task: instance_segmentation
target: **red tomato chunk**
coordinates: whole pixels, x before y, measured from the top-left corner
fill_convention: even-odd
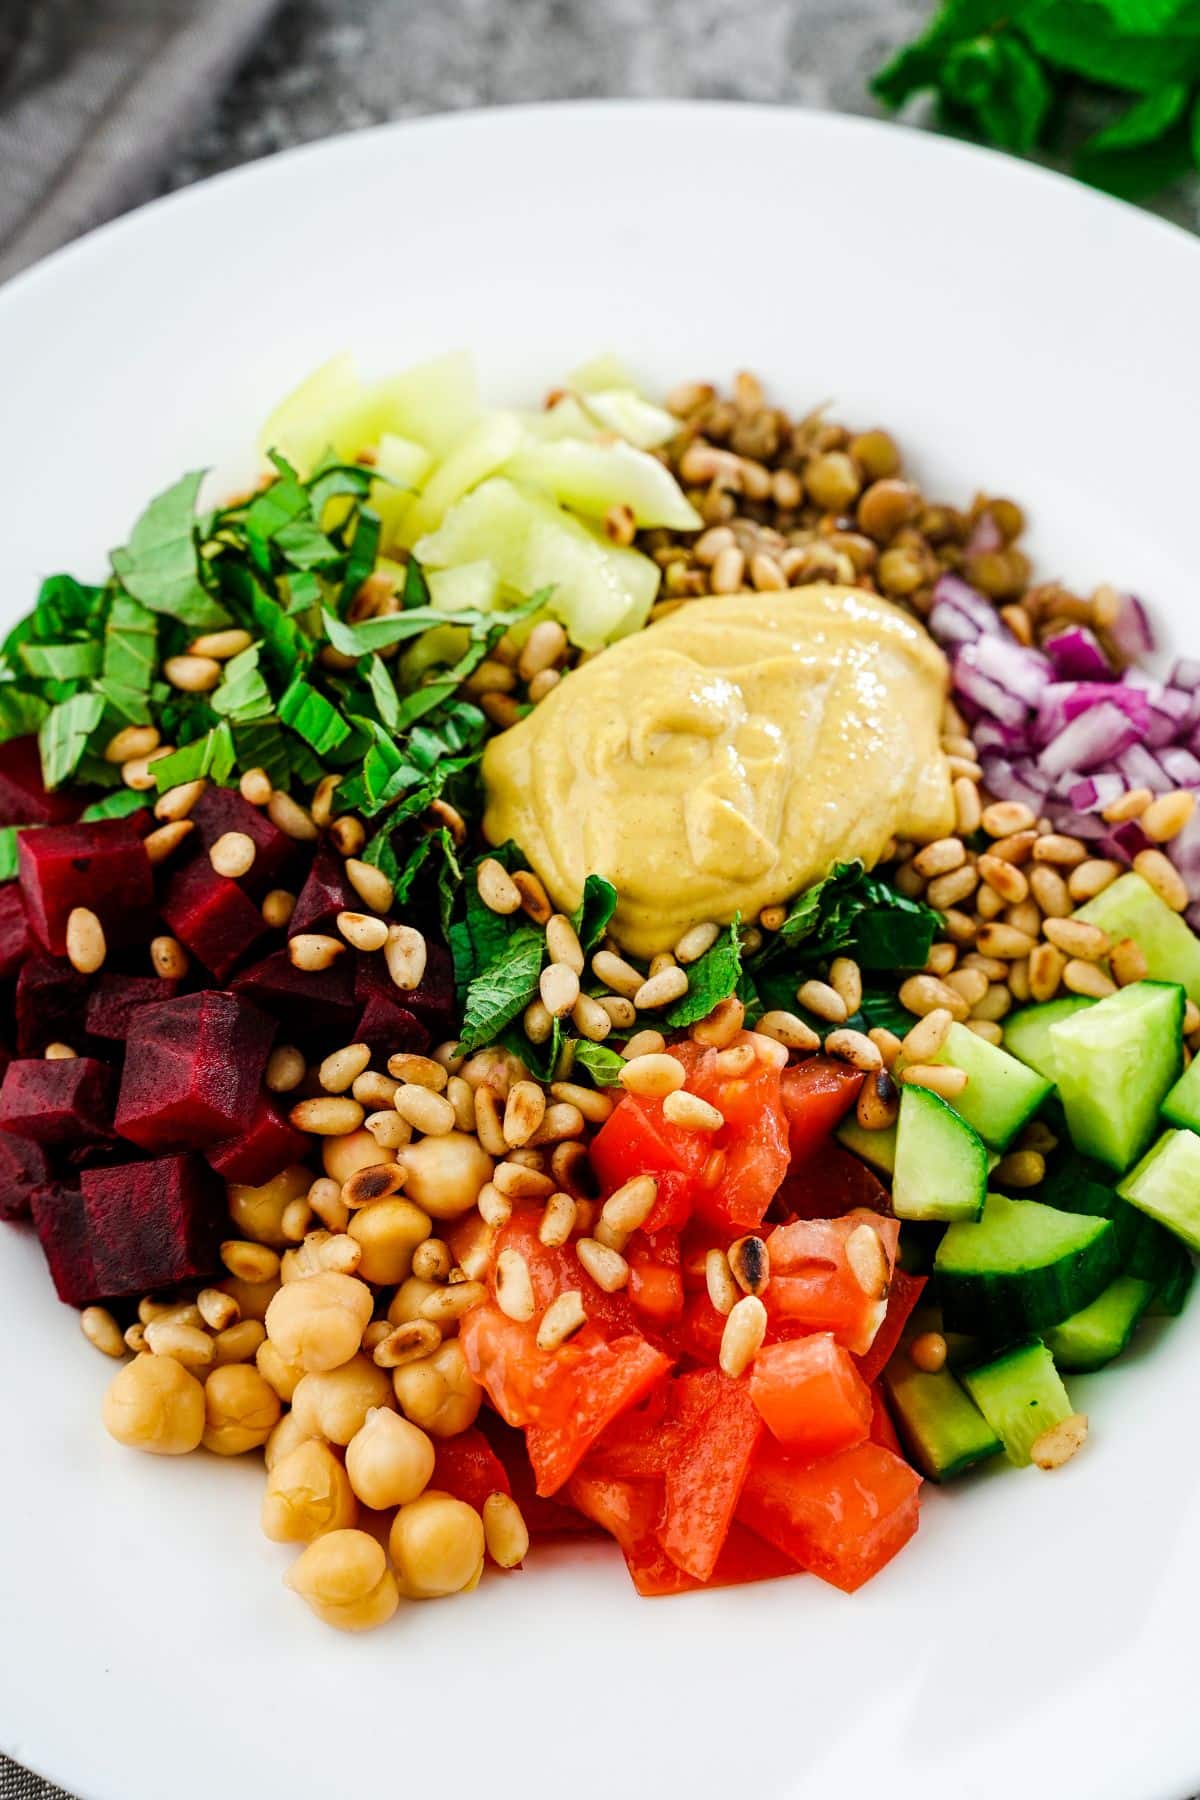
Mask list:
[[[749,1387],[753,1403],[772,1435],[798,1455],[814,1458],[831,1455],[867,1439],[872,1417],[872,1393],[855,1368],[853,1360],[828,1332],[763,1347],[752,1365]]]
[[[740,1520],[804,1568],[850,1593],[877,1573],[917,1531],[920,1476],[892,1452],[870,1441],[819,1462],[803,1462],[766,1434],[761,1441],[747,1478],[738,1514]]]

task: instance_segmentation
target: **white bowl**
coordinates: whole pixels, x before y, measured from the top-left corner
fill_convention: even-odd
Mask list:
[[[1173,228],[998,155],[851,119],[753,108],[616,104],[511,110],[374,130],[281,157],[158,203],[67,250],[0,292],[1,590],[6,623],[30,605],[39,578],[60,568],[97,576],[146,498],[188,466],[236,472],[271,401],[335,348],[352,347],[380,371],[457,344],[473,345],[498,398],[537,396],[587,353],[614,347],[654,384],[754,367],[791,408],[830,399],[840,418],[894,429],[930,491],[961,499],[984,486],[1028,505],[1040,569],[1083,586],[1105,578],[1135,587],[1192,654],[1200,645],[1194,602],[1200,247]],[[288,1555],[258,1534],[259,1467],[141,1460],[103,1435],[98,1400],[110,1371],[54,1299],[34,1240],[0,1229],[0,1747],[92,1800],[212,1800],[212,1795],[488,1794],[499,1800],[675,1795],[977,1800],[1177,1800],[1200,1780],[1194,1653],[1200,1442],[1191,1416],[1200,1368],[1200,1306],[1077,1391],[1095,1427],[1085,1453],[1055,1476],[1000,1470],[927,1497],[919,1537],[874,1583],[849,1598],[810,1578],[655,1603],[635,1598],[614,1550],[600,1544],[534,1554],[529,1569],[453,1604],[407,1608],[388,1631],[360,1640],[330,1634],[281,1586]]]

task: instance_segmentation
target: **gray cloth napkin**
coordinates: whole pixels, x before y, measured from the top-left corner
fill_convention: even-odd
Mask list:
[[[150,195],[173,148],[194,131],[280,0],[0,0],[0,281],[102,220]]]

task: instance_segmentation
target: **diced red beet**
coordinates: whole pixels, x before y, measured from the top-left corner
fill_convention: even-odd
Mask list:
[[[114,1128],[122,1136],[150,1151],[203,1147],[245,1130],[252,1118],[275,1029],[274,1022],[242,996],[211,990],[140,1008],[130,1026]]]
[[[0,980],[13,979],[28,956],[34,953],[36,947],[22,899],[19,886],[14,880],[0,886]]]
[[[84,1172],[80,1178],[97,1290],[107,1297],[138,1295],[214,1274],[219,1267],[218,1247],[225,1212],[223,1186],[198,1155],[182,1154]]]
[[[77,1057],[59,1060],[27,1059],[11,1062],[0,1086],[0,1129],[51,1146],[66,1146],[108,1135],[111,1129],[111,1071],[94,1057]]]
[[[398,989],[391,979],[382,956],[358,954],[355,975],[355,996],[361,1008],[353,1033],[353,1041],[367,1043],[374,1051],[387,1053],[402,1051],[423,1052],[431,1043],[430,1032],[410,1004],[411,996],[408,992]]]
[[[299,848],[296,841],[279,829],[263,811],[247,802],[236,789],[210,786],[201,795],[188,816],[196,829],[188,840],[205,860],[214,843],[225,833],[235,831],[250,836],[256,847],[255,859],[249,873],[239,881],[246,892],[260,896],[272,887],[280,885],[284,876],[297,859]]]
[[[322,1036],[342,1044],[354,1041],[353,1030],[358,1011],[355,1001],[353,971],[348,952],[338,957],[327,970],[301,971],[291,964],[287,950],[282,948],[240,973],[231,983],[233,990],[260,1004],[280,1021],[281,1032],[294,1041],[304,1042]]]
[[[363,911],[363,901],[352,888],[344,872],[344,862],[323,844],[317,851],[305,882],[300,892],[288,929],[289,937],[305,932],[328,931],[340,911]]]
[[[17,835],[21,888],[30,924],[40,943],[57,956],[65,953],[67,920],[72,909],[85,906],[100,918],[109,947],[150,938],[156,911],[152,871],[143,840],[126,817],[83,824],[56,825]]]
[[[76,971],[66,959],[34,954],[22,965],[17,980],[15,1003],[18,1056],[38,1056],[51,1042],[66,1042],[79,1051],[84,1017],[85,1001],[91,978]]]
[[[60,1300],[80,1308],[103,1295],[103,1290],[98,1284],[82,1193],[78,1189],[56,1184],[36,1189],[31,1204],[33,1222]]]
[[[31,1139],[1,1131],[0,1136],[0,1219],[11,1221],[29,1216],[34,1192],[50,1183],[50,1168],[43,1146]]]
[[[174,873],[167,885],[161,904],[162,917],[174,935],[218,981],[223,981],[267,931],[260,911],[234,880],[216,874],[206,855],[194,859]]]
[[[403,1003],[427,1026],[434,1039],[439,1041],[453,1035],[455,1022],[453,964],[449,951],[441,944],[428,939],[426,968],[418,988],[402,994]]]
[[[265,1091],[259,1095],[253,1116],[244,1131],[217,1145],[207,1152],[207,1159],[211,1167],[227,1181],[259,1186],[269,1181],[288,1166],[303,1161],[311,1142],[306,1134],[293,1127],[272,1096]]]
[[[25,736],[0,744],[0,826],[17,825],[56,825],[74,820],[82,809],[83,801],[71,790],[47,791],[43,785],[39,750],[36,736]]]
[[[105,972],[98,977],[87,999],[85,1013],[86,1029],[92,1037],[109,1041],[125,1041],[136,1012],[144,1006],[174,999],[180,991],[181,983],[178,979],[165,979],[155,976],[136,976]]]

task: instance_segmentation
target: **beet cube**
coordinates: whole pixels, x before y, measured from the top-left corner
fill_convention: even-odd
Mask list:
[[[428,939],[426,967],[421,981],[416,989],[406,991],[398,990],[391,984],[382,955],[363,957],[361,966],[371,972],[362,978],[370,982],[373,990],[386,983],[394,996],[398,994],[401,1004],[416,1015],[429,1029],[436,1041],[453,1036],[455,1022],[453,964],[448,950],[439,943]]]
[[[90,1056],[59,1060],[31,1059],[10,1062],[0,1086],[0,1128],[45,1145],[70,1145],[108,1135],[111,1125],[111,1070]]]
[[[0,980],[7,980],[16,976],[22,964],[34,951],[36,947],[18,885],[14,880],[0,886]]]
[[[8,741],[0,746],[0,826],[17,825],[56,825],[74,820],[82,809],[83,802],[70,791],[47,791],[43,785],[38,743],[34,735]]]
[[[352,1041],[369,1043],[374,1050],[386,1053],[402,1050],[422,1052],[431,1042],[429,1031],[412,1005],[413,993],[397,988],[391,979],[382,955],[359,955],[355,975],[355,994],[361,1008]]]
[[[288,1166],[303,1161],[311,1143],[306,1134],[292,1126],[272,1095],[264,1091],[259,1097],[253,1116],[245,1131],[215,1146],[206,1153],[210,1166],[227,1181],[257,1186],[263,1185]]]
[[[134,1017],[140,1008],[176,998],[181,986],[181,981],[153,976],[134,976],[103,972],[96,980],[86,1002],[85,1021],[88,1034],[97,1039],[123,1042],[127,1037]]]
[[[11,1221],[30,1216],[32,1195],[50,1182],[50,1168],[44,1149],[34,1140],[0,1131],[0,1219]]]
[[[85,1002],[91,979],[76,971],[65,958],[52,958],[36,954],[21,966],[16,986],[15,1007],[18,1055],[24,1057],[39,1055],[51,1042],[65,1042],[78,1050],[84,1027]]]
[[[292,966],[287,950],[279,950],[239,974],[231,984],[234,990],[261,1005],[280,1021],[282,1031],[294,1041],[305,1042],[315,1038],[331,1038],[335,1044],[353,1042],[353,1028],[359,1009],[355,1001],[353,972],[349,954],[343,954],[325,971],[303,971]]]
[[[213,845],[225,833],[235,831],[250,836],[256,847],[255,859],[249,873],[239,882],[246,892],[259,896],[278,884],[296,860],[299,850],[297,842],[277,827],[266,814],[246,801],[236,789],[210,786],[201,795],[189,814],[195,829],[190,840],[206,860]]]
[[[205,855],[190,862],[171,876],[161,904],[162,916],[174,935],[218,981],[223,981],[265,932],[266,928],[260,912],[234,880],[216,874]]]
[[[81,1185],[96,1286],[107,1297],[139,1295],[214,1274],[219,1266],[218,1249],[225,1209],[222,1185],[197,1155],[181,1154],[82,1172]]]
[[[60,1300],[80,1308],[105,1294],[96,1275],[82,1193],[78,1189],[56,1184],[36,1189],[31,1204],[33,1222]]]
[[[115,1121],[117,1133],[148,1150],[194,1148],[219,1141],[245,1129],[252,1118],[275,1028],[274,1022],[245,999],[227,992],[207,991],[139,1008],[130,1027]]]
[[[362,901],[350,885],[344,872],[344,862],[326,846],[322,846],[316,853],[307,877],[298,897],[296,907],[289,925],[289,937],[299,933],[329,931],[338,913],[347,910],[362,911]]]
[[[151,867],[141,836],[127,819],[117,818],[83,824],[54,826],[18,834],[20,885],[32,929],[40,942],[56,956],[65,953],[67,919],[73,908],[85,907],[99,915],[109,946],[132,943],[151,936],[156,909]]]

